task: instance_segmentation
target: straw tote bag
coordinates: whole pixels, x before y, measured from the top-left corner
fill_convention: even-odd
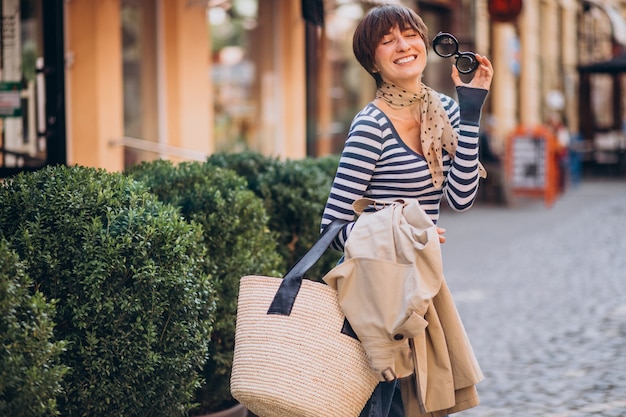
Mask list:
[[[365,352],[356,337],[345,333],[348,325],[338,304],[336,291],[324,283],[303,279],[304,274],[319,260],[346,221],[336,220],[327,226],[317,242],[289,271],[283,279],[263,276],[246,276],[241,279],[239,292],[234,354],[230,385],[232,396],[259,417],[358,417],[378,382],[376,375],[369,365]]]

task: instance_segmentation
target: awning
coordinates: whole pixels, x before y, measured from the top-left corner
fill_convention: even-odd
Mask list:
[[[626,72],[626,52],[607,61],[597,62],[585,65],[582,65],[578,67],[579,72],[596,73],[617,73]]]

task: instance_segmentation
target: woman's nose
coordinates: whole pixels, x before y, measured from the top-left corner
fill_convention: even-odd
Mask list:
[[[407,41],[406,40],[403,36],[399,36],[398,38],[397,45],[397,50],[403,51],[402,50],[408,49],[409,46]]]

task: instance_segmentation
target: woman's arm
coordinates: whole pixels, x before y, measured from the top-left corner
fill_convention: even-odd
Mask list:
[[[455,211],[463,211],[469,209],[475,201],[479,184],[478,165],[478,150],[479,132],[481,108],[488,90],[458,86],[457,93],[459,100],[459,105],[450,99],[446,107],[452,125],[458,134],[457,149],[448,172],[446,184],[444,191],[449,204]]]
[[[460,106],[458,123],[459,141],[451,170],[448,175],[448,183],[445,192],[451,207],[456,210],[465,210],[472,206],[475,199],[478,187],[478,135],[480,123],[480,116],[482,105],[489,90],[493,76],[493,67],[489,59],[481,55],[475,54],[479,65],[472,78],[467,84],[462,81],[456,67],[452,65],[452,79],[456,87]]]

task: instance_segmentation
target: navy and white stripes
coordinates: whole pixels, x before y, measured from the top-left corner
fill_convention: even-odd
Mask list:
[[[441,100],[453,127],[459,134],[456,154],[453,160],[444,150],[443,155],[445,182],[441,189],[435,189],[425,158],[412,150],[402,141],[385,114],[371,103],[354,117],[323,215],[321,225],[322,229],[335,218],[354,220],[353,202],[362,197],[389,200],[401,198],[416,198],[435,224],[438,220],[440,203],[444,193],[449,204],[454,210],[461,211],[470,208],[475,199],[478,186],[478,144],[480,109],[487,90],[460,88],[458,92],[460,106],[450,97],[440,94]],[[350,222],[335,241],[334,248],[341,250],[354,224]]]

